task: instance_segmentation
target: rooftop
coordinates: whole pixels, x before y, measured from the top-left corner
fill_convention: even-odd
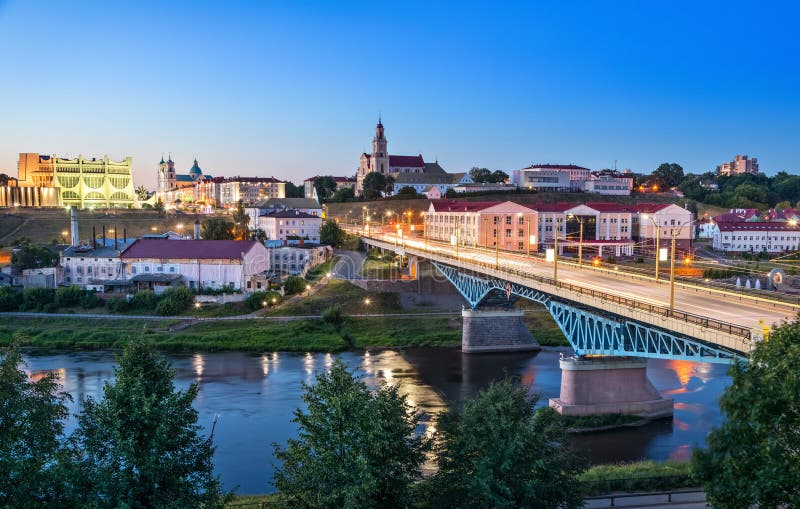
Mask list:
[[[124,259],[135,258],[180,259],[218,259],[241,260],[244,254],[251,250],[254,246],[260,245],[255,241],[215,240],[178,240],[143,238],[138,240],[122,252],[120,257]]]

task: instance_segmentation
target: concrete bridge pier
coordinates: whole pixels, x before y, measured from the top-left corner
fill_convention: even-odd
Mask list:
[[[549,405],[563,415],[576,416],[604,414],[626,414],[652,419],[673,416],[673,399],[662,397],[649,380],[646,373],[647,359],[630,357],[564,357],[559,361],[562,373],[560,397],[549,399]]]
[[[463,322],[462,337],[462,353],[512,352],[537,351],[542,349],[523,322],[523,311],[514,309],[504,310],[494,310],[462,309]]]

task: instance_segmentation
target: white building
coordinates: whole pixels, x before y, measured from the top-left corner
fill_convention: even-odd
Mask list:
[[[583,183],[582,190],[587,193],[606,195],[618,195],[629,196],[633,186],[633,178],[628,176],[621,175],[599,174],[590,174]]]
[[[237,204],[240,199],[245,205],[254,203],[271,198],[285,198],[285,183],[272,177],[234,177],[225,179],[219,186],[220,202],[222,207],[229,207]]]
[[[425,163],[426,171],[422,173],[415,173],[411,172],[399,173],[395,178],[392,195],[398,194],[400,190],[406,187],[411,187],[419,194],[424,194],[431,187],[437,187],[442,196],[450,189],[460,185],[471,184],[473,181],[468,173],[447,173],[436,163]]]
[[[282,273],[292,275],[299,275],[304,276],[308,271],[321,264],[331,259],[333,252],[333,248],[329,246],[307,243],[299,241],[295,241],[288,243],[281,241],[267,241],[265,245],[269,253],[271,265],[271,270],[276,273]]]
[[[291,239],[302,239],[314,243],[320,243],[319,231],[322,223],[322,217],[313,215],[297,210],[284,210],[263,214],[258,217],[257,229],[264,231],[268,240],[279,240],[283,241]]]
[[[539,164],[511,172],[511,182],[521,188],[536,189],[556,191],[582,191],[584,181],[589,178],[590,170],[576,165],[544,164]]]
[[[314,216],[322,217],[322,207],[316,200],[308,198],[273,198],[261,201],[250,207],[245,207],[245,212],[250,218],[249,229],[254,230],[258,228],[258,218],[265,214],[282,211],[295,210]]]
[[[269,254],[263,245],[255,241],[138,239],[120,254],[126,277],[139,289],[148,288],[158,291],[170,286],[185,285],[191,288],[204,288],[241,290],[245,288],[245,282],[255,275],[265,272],[269,269]]]
[[[800,245],[800,229],[795,222],[742,222],[714,222],[712,229],[712,245],[714,249],[726,252],[740,253],[744,252],[753,253],[765,252],[770,253],[782,253],[788,251],[797,251]]]

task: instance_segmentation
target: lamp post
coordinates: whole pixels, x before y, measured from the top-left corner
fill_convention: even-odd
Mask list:
[[[560,229],[559,218],[555,216],[554,221],[555,226],[554,229],[554,267],[553,278],[555,282],[557,282],[558,268],[558,238],[560,233]]]
[[[674,311],[674,298],[675,264],[676,244],[676,240],[683,228],[688,225],[695,223],[695,220],[690,220],[676,229],[670,229],[671,241],[670,277],[670,291],[669,310],[669,314],[672,315]]]
[[[579,263],[579,267],[582,267],[582,248],[584,225],[584,218],[576,215],[570,214],[568,218],[576,219],[579,223],[579,246],[578,253]]]
[[[655,281],[658,282],[660,277],[660,269],[659,265],[660,257],[660,227],[657,223],[654,217],[647,214],[642,214],[641,218],[650,220],[654,227],[656,231],[656,242],[655,265]]]

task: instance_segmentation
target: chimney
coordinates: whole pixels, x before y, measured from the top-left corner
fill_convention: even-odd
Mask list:
[[[199,219],[196,218],[195,222],[194,223],[194,239],[196,239],[196,240],[201,238],[200,230],[200,226]]]
[[[77,210],[74,206],[70,208],[70,216],[71,238],[71,243],[74,248],[80,245],[79,235],[78,230],[78,221]]]
[[[123,243],[124,245],[127,241],[127,237],[126,228],[123,228]]]
[[[91,245],[93,249],[96,249],[97,245],[96,238],[96,227],[97,226],[93,225],[92,230],[92,241]]]
[[[117,228],[115,224],[114,227],[114,249],[117,250],[118,250],[118,245],[117,238],[118,240],[117,232]]]

